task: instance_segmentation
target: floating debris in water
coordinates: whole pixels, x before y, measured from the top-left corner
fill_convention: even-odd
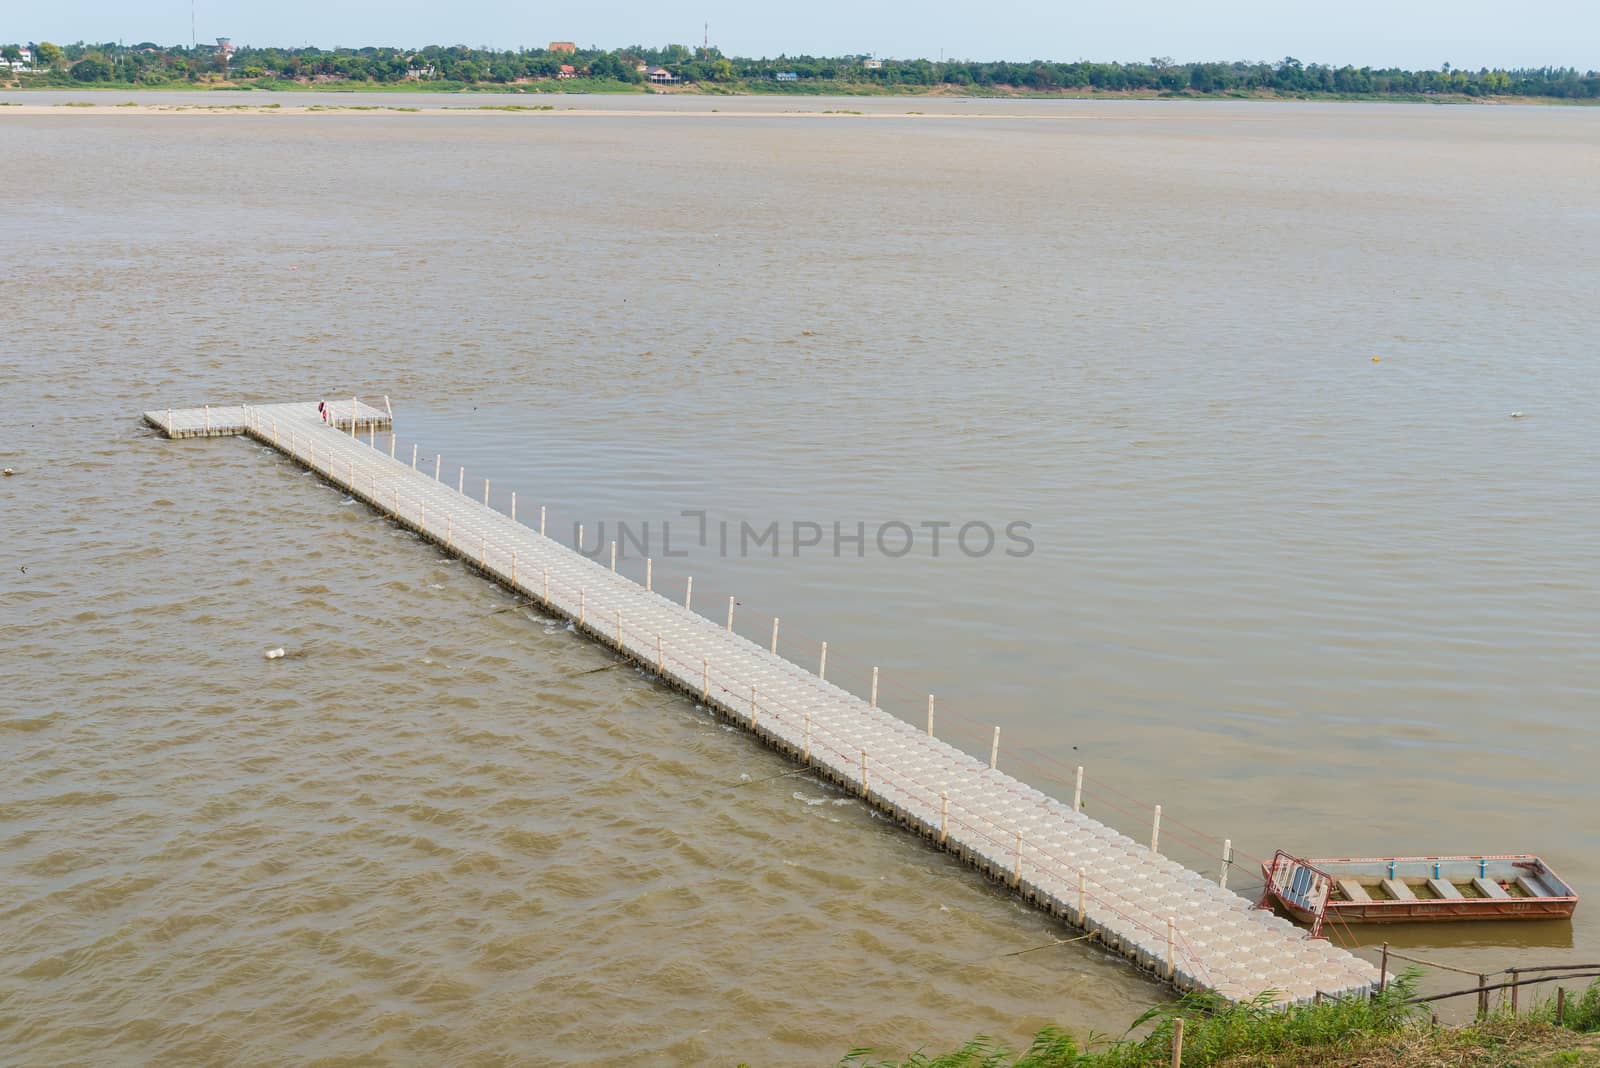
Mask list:
[[[1514,419],[1518,419],[1524,417],[1524,413],[1520,410],[1509,413],[1509,417]]]
[[[283,658],[286,654],[285,649],[281,647],[266,650],[263,657],[268,660],[273,660]]]

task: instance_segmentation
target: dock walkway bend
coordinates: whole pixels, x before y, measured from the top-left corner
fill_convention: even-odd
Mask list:
[[[326,420],[313,402],[152,411],[144,419],[169,438],[246,434],[282,453],[513,591],[570,620],[582,631],[894,819],[1179,990],[1205,989],[1237,1002],[1271,991],[1282,1002],[1367,994],[1378,984],[1378,968],[1325,941],[1310,939],[1287,921],[1021,781],[881,709],[745,637],[634,581],[447,484],[412,455],[395,457],[390,408],[351,399],[333,403]]]

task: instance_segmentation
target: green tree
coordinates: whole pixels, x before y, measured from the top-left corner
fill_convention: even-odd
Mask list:
[[[41,63],[54,69],[59,69],[64,59],[64,53],[61,47],[51,42],[41,40],[35,50],[36,59]]]
[[[70,73],[74,80],[85,82],[104,81],[111,79],[112,69],[104,60],[91,56],[80,60],[72,66]]]
[[[0,48],[0,57],[9,62],[16,62],[20,60],[21,56],[21,52],[19,46],[15,45],[6,45]]]

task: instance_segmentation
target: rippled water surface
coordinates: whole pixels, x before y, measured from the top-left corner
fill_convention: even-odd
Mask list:
[[[1001,765],[1059,796],[1085,764],[1089,812],[1140,838],[1161,801],[1164,850],[1210,872],[1225,836],[1241,847],[1234,885],[1278,845],[1315,856],[1529,850],[1600,895],[1600,787],[1595,780],[1600,479],[1594,293],[1600,289],[1600,112],[1569,109],[1378,106],[586,100],[578,113],[161,114],[0,109],[4,176],[0,359],[0,518],[0,1063],[830,1063],[854,1043],[894,1052],[1058,1024],[1117,1033],[1162,990],[1080,944],[1027,953],[1062,931],[954,863],[774,757],[260,446],[240,440],[161,442],[137,418],[165,405],[388,393],[401,440],[528,520],[542,504],[557,535],[651,525],[658,589],[695,581],[695,605],[764,642],[778,613],[783,650],[863,693],[879,665],[884,706],[918,722],[936,692],[940,732],[980,753],[1001,726]],[[1600,911],[1585,902],[1572,924],[1391,930],[1413,952],[1479,968],[1591,958],[1600,948]],[[1030,523],[1031,554],[932,552],[925,523]],[[785,543],[739,556],[737,530],[777,521]],[[898,520],[918,534],[907,556],[882,553],[872,532]],[[791,555],[795,523],[821,526],[824,544]],[[832,554],[832,525],[868,538]]]

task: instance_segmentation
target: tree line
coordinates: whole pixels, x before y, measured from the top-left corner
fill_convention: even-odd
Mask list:
[[[437,88],[512,85],[576,76],[621,87],[641,85],[648,77],[640,67],[663,67],[682,83],[715,87],[852,92],[880,90],[1031,91],[1039,92],[1104,91],[1214,95],[1247,94],[1387,96],[1453,95],[1548,97],[1576,100],[1600,100],[1600,73],[1560,67],[1463,70],[1444,63],[1438,70],[1334,66],[1288,58],[1275,62],[1179,62],[1156,56],[1145,62],[1115,62],[875,60],[868,56],[751,58],[725,56],[717,49],[676,45],[564,51],[433,46],[421,48],[240,48],[225,56],[213,46],[161,46],[149,41],[133,45],[41,42],[30,46],[34,67],[11,75],[25,82],[157,85],[225,80],[243,83],[328,82],[392,84],[413,81],[438,83]],[[0,53],[14,67],[22,46],[5,45]]]

